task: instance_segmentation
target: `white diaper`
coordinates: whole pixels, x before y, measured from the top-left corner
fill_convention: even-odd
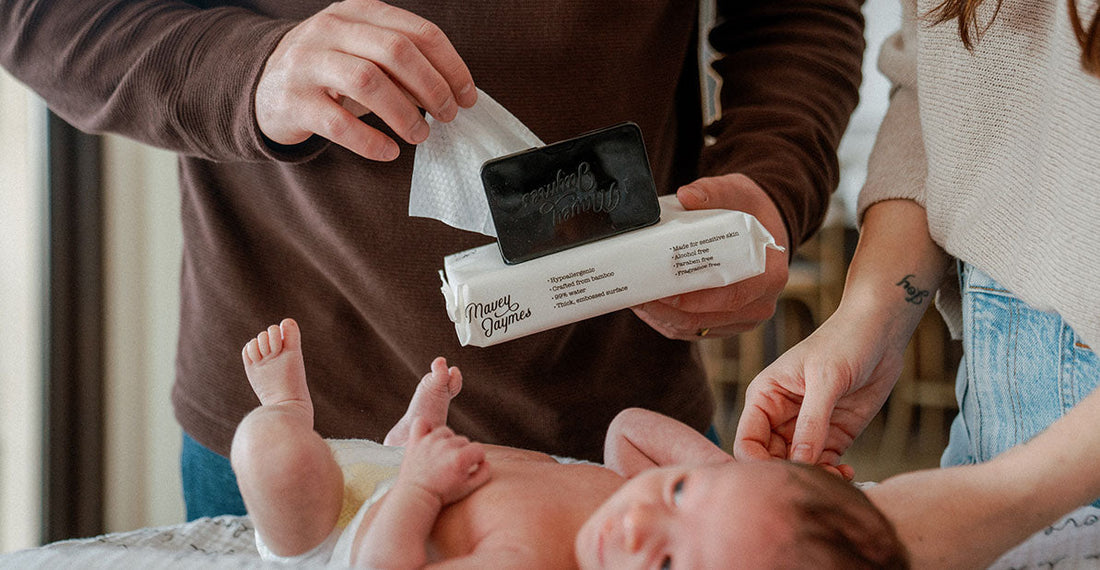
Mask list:
[[[403,448],[389,447],[367,440],[326,440],[344,475],[343,506],[337,522],[331,534],[319,545],[305,553],[294,556],[279,556],[269,549],[258,531],[256,535],[256,545],[262,559],[294,565],[308,563],[326,563],[333,566],[351,567],[351,548],[365,514],[393,485],[403,454]]]
[[[339,529],[335,529],[320,545],[305,553],[293,556],[281,556],[276,554],[269,549],[257,531],[255,538],[255,543],[261,559],[291,565],[305,565],[305,563],[337,563],[333,556],[334,548],[342,534]]]
[[[352,548],[355,538],[364,518],[366,512],[392,487],[397,478],[391,478],[379,483],[373,495],[362,504],[355,516],[339,535],[333,546],[333,550],[329,562],[346,568],[352,566],[351,560]]]

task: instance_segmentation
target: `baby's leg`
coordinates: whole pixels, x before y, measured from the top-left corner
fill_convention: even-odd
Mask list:
[[[444,357],[438,357],[431,363],[431,372],[425,375],[418,385],[405,414],[390,431],[384,441],[384,445],[404,446],[408,440],[413,420],[419,418],[425,421],[430,429],[446,425],[450,400],[460,392],[462,385],[461,373],[456,366],[448,368]]]
[[[340,511],[343,491],[342,474],[327,444],[313,429],[313,410],[306,383],[299,328],[293,320],[286,319],[279,325],[270,327],[248,343],[242,352],[247,377],[262,405],[251,412],[239,425],[232,444],[231,459],[248,512],[258,532],[272,552],[281,556],[293,556],[304,553],[317,546],[331,534]]]

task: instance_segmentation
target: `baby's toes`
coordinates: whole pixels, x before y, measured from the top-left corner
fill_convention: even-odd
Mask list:
[[[453,398],[458,395],[462,388],[462,383],[463,381],[461,372],[457,366],[451,366],[448,371],[448,382],[447,384],[449,397]]]
[[[269,347],[269,354],[278,354],[281,352],[283,344],[282,332],[278,325],[270,325],[266,331]]]
[[[254,338],[247,343],[242,350],[242,357],[246,365],[258,362],[261,358],[258,340]]]
[[[269,336],[267,331],[262,331],[256,338],[261,358],[267,358],[271,353],[271,348],[269,340]]]

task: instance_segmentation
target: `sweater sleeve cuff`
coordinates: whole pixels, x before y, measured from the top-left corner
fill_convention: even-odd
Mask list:
[[[878,64],[880,69],[891,81],[893,85],[888,110],[881,124],[868,163],[867,177],[857,202],[857,218],[861,225],[864,213],[873,203],[893,199],[912,199],[924,207],[925,203],[924,189],[927,175],[927,161],[920,119],[917,85],[916,17],[908,12],[903,19],[903,28],[885,41],[879,55]]]
[[[192,74],[197,78],[183,92],[182,110],[191,109],[214,123],[204,130],[208,139],[202,146],[214,160],[303,162],[313,158],[330,143],[317,135],[297,145],[280,145],[264,137],[256,121],[255,96],[259,80],[268,58],[282,38],[297,22],[285,20],[275,20],[243,10],[226,9],[217,17],[210,17],[206,23],[208,27],[193,52],[193,67],[203,71]],[[217,46],[202,46],[207,42],[216,42]]]
[[[911,199],[924,206],[924,188],[926,176],[926,160],[917,109],[916,93],[906,90],[899,90],[894,94],[888,111],[882,123],[869,159],[866,181],[860,193],[857,204],[857,213],[860,224],[867,209],[876,202],[893,199]]]

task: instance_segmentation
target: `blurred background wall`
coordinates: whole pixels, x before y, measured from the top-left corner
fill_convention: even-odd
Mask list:
[[[45,110],[39,101],[7,75],[0,71],[0,168],[0,259],[0,388],[0,501],[0,552],[37,543],[42,514],[40,508],[42,397],[40,380],[43,376],[42,325],[44,310],[42,263],[44,254],[45,203],[43,192]]]
[[[181,433],[173,418],[168,395],[173,377],[178,311],[178,281],[181,243],[175,157],[171,154],[116,137],[103,137],[101,171],[92,175],[101,179],[103,264],[99,276],[103,291],[102,324],[94,334],[102,334],[102,476],[102,531],[110,531],[181,522],[183,511],[177,468]],[[0,233],[4,247],[0,249],[0,383],[5,393],[0,399],[0,553],[35,545],[42,541],[48,518],[41,506],[48,482],[45,442],[48,354],[49,234],[46,109],[42,102],[8,75],[0,72],[0,213]],[[84,426],[71,426],[78,433]]]

